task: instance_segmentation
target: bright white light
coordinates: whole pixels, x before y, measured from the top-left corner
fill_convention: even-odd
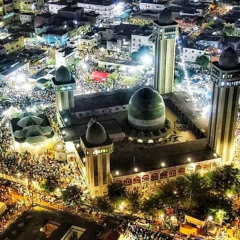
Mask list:
[[[119,175],[119,171],[117,171],[114,173],[118,176]]]
[[[85,71],[88,67],[88,66],[85,62],[82,64],[82,67]]]
[[[134,169],[134,172],[137,172],[138,170],[138,168],[136,166]]]
[[[213,216],[208,216],[207,220],[208,218],[208,221],[213,221]]]
[[[19,81],[22,82],[26,80],[26,75],[23,73],[19,73],[16,77],[16,79],[19,83]]]
[[[161,165],[161,167],[165,167],[166,166],[165,162],[162,162]]]
[[[141,62],[145,65],[151,65],[153,61],[152,58],[152,56],[147,54],[145,56],[144,54],[141,58]]]

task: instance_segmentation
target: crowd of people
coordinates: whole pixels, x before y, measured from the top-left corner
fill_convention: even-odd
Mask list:
[[[120,239],[125,240],[146,240],[150,239],[157,240],[171,240],[175,239],[171,236],[167,234],[159,232],[156,232],[148,228],[139,226],[137,223],[129,221],[125,221],[127,222],[123,222],[118,228],[118,232],[119,231],[121,235]]]

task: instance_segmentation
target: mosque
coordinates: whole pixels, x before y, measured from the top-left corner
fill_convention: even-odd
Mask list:
[[[157,186],[186,173],[197,172],[203,173],[213,169],[222,164],[230,163],[233,159],[234,141],[234,133],[236,122],[238,105],[240,77],[240,65],[235,51],[230,47],[223,51],[218,62],[212,63],[211,77],[213,84],[213,91],[212,110],[209,122],[205,119],[201,119],[194,108],[193,104],[184,93],[174,93],[171,89],[174,80],[166,73],[169,69],[168,64],[157,68],[159,77],[155,79],[155,89],[148,87],[137,89],[120,90],[107,93],[99,93],[74,97],[75,81],[65,66],[61,66],[56,72],[56,76],[52,81],[56,96],[56,104],[62,136],[65,143],[68,155],[75,154],[80,168],[85,176],[91,196],[102,196],[107,190],[107,184],[113,181],[121,181],[129,189],[135,189],[140,188],[147,191],[152,190]],[[162,53],[167,46],[175,49],[175,35],[177,28],[175,21],[165,21],[169,14],[164,13],[164,21],[158,20],[157,25],[157,32],[160,28],[165,35],[156,40],[156,55],[157,63],[161,64]],[[162,61],[166,62],[175,57],[175,53]],[[163,72],[167,77],[159,76]],[[164,86],[168,88],[163,90]]]

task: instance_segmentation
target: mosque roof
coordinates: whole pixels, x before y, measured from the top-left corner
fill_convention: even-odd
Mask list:
[[[53,80],[54,82],[54,84],[59,85],[75,83],[75,81],[72,77],[70,72],[69,71],[66,67],[62,65],[63,66],[61,66],[56,70],[55,77]]]
[[[177,24],[174,20],[172,16],[172,15],[171,11],[167,8],[165,8],[160,14],[158,20],[155,21],[155,23],[161,26],[173,25]]]
[[[228,69],[235,69],[238,65],[239,64],[238,61],[238,56],[236,52],[232,47],[229,47],[225,49],[221,54],[219,59],[219,63],[218,63],[221,68]]]

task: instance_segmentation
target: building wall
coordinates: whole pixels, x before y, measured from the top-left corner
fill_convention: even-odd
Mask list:
[[[17,38],[16,39],[16,40],[9,42],[4,44],[3,46],[7,54],[10,54],[18,51],[24,48],[24,37],[22,36]]]
[[[156,25],[157,27],[157,36],[158,34],[155,44],[155,81],[154,86],[156,90],[158,90],[160,94],[169,93],[173,91],[174,72],[175,64],[175,54],[176,40],[178,33],[178,25],[164,26],[161,27]]]
[[[144,11],[148,10],[155,11],[161,11],[165,9],[166,7],[166,5],[164,4],[157,4],[140,2],[140,5],[139,3],[140,10]]]
[[[62,5],[54,3],[48,3],[49,11],[51,14],[58,14],[58,11],[65,7],[66,7],[66,5]]]
[[[154,53],[154,43],[153,43],[150,41],[149,40],[150,35],[148,36],[136,35],[132,34],[134,35],[131,35],[131,54],[132,52],[136,52],[138,51],[140,47],[145,46],[149,47]]]
[[[196,172],[202,174],[215,169],[216,167],[220,166],[220,163],[221,159],[219,158],[215,158],[211,160],[210,160],[193,163],[186,164],[184,165],[167,168],[158,169],[153,171],[135,173],[135,174],[117,177],[116,173],[113,173],[113,181],[115,182],[119,181],[123,183],[127,188],[127,190],[141,189],[145,189],[148,191],[153,191],[155,190],[157,186],[162,185],[171,180],[173,180],[180,176],[184,175],[185,173],[189,173]]]
[[[183,48],[183,55],[184,61],[193,62],[195,62],[197,57],[200,56],[204,55],[206,53],[204,52],[206,51],[197,49],[191,48]]]
[[[83,8],[85,12],[89,12],[93,11],[101,15],[103,15],[103,17],[110,17],[115,14],[114,7],[115,9],[116,4],[114,3],[108,6],[99,5],[95,4],[91,4],[78,2],[77,5],[78,7],[82,7]]]
[[[212,74],[211,74],[213,83],[212,110],[210,118],[209,129],[209,143],[212,148],[222,157],[222,164],[230,164],[233,159],[235,150],[234,145],[235,134],[238,109],[239,96],[240,90],[239,86],[240,82],[240,70],[232,70],[224,71],[217,67],[213,63],[212,68]]]

